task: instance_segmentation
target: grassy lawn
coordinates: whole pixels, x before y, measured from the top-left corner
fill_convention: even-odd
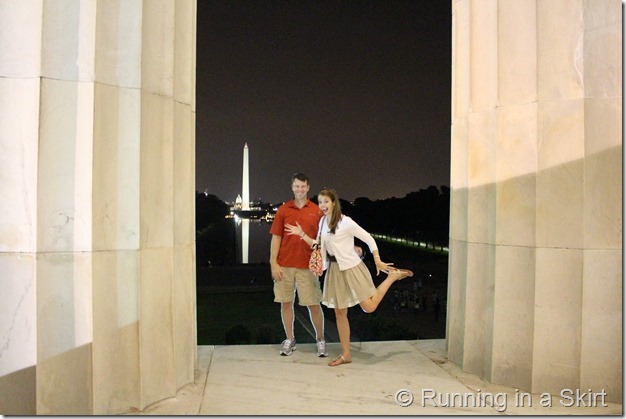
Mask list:
[[[394,284],[376,312],[366,315],[357,307],[350,309],[349,314],[353,339],[359,340],[435,339],[445,337],[445,301],[447,294],[447,252],[429,251],[381,241],[379,247],[385,261],[393,262],[399,267],[414,270],[415,276]],[[263,285],[270,276],[268,265],[243,265],[230,267],[205,269],[198,274],[197,315],[198,345],[257,344],[280,344],[285,337],[283,330],[279,304],[275,303],[271,286]],[[417,292],[422,303],[419,312],[396,310],[399,295]],[[316,341],[297,319],[294,326],[298,343],[312,343]],[[327,332],[333,326],[334,312],[324,307]],[[306,311],[298,310],[297,317],[312,331]],[[440,299],[441,308],[437,317],[433,310],[433,295]],[[366,262],[375,275],[372,257],[368,255]],[[385,275],[373,278],[377,286]]]
[[[280,305],[274,302],[273,292],[271,288],[264,291],[244,291],[246,287],[242,287],[237,291],[232,290],[225,292],[197,293],[197,311],[198,345],[252,344],[280,344],[284,338],[284,334],[280,312]],[[295,325],[295,334],[299,343],[310,343],[315,341],[296,320]]]

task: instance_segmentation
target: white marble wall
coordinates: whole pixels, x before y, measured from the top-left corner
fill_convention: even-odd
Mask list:
[[[497,383],[539,393],[558,393],[563,389],[606,390],[609,400],[622,402],[622,221],[622,82],[621,3],[617,0],[453,0],[453,59],[451,205],[451,230],[447,337],[449,358],[468,371]]]
[[[111,414],[135,411],[164,398],[172,397],[181,386],[193,381],[196,355],[194,210],[195,38],[195,0],[107,0],[32,0],[22,1],[0,0],[0,189],[4,198],[0,219],[0,367],[0,413],[5,414]]]

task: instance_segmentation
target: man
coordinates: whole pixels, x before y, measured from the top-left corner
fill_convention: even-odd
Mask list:
[[[297,289],[299,305],[307,306],[312,323],[316,333],[317,345],[317,356],[322,357],[328,356],[323,329],[323,314],[320,304],[322,294],[318,277],[314,276],[308,269],[308,263],[312,249],[299,236],[284,234],[286,224],[296,225],[297,222],[309,237],[316,238],[322,213],[318,206],[307,198],[310,187],[307,176],[301,173],[296,173],[292,178],[291,186],[295,198],[281,205],[276,213],[270,231],[272,235],[270,260],[272,277],[274,281],[274,301],[281,303],[281,315],[286,336],[281,345],[280,354],[286,356],[291,355],[296,348],[296,340],[294,334],[294,296]]]

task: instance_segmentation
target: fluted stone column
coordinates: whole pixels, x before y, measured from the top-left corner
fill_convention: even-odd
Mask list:
[[[0,414],[112,414],[136,411],[163,398],[172,397],[180,387],[193,381],[196,351],[195,309],[194,160],[195,91],[195,0],[159,1],[32,0],[20,2],[0,0],[0,186],[4,201],[0,221]]]
[[[451,184],[451,226],[447,332],[448,357],[464,369],[490,381],[537,393],[557,394],[565,388],[608,392],[607,400],[622,402],[622,221],[622,103],[621,2],[616,0],[453,0],[453,74]]]

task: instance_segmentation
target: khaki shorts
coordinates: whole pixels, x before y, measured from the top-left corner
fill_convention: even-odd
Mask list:
[[[296,288],[297,289],[299,305],[304,306],[318,305],[321,300],[321,291],[319,278],[314,275],[306,268],[296,268],[282,267],[283,273],[283,280],[274,282],[274,293],[275,297],[274,301],[282,303],[289,302],[293,302]]]

